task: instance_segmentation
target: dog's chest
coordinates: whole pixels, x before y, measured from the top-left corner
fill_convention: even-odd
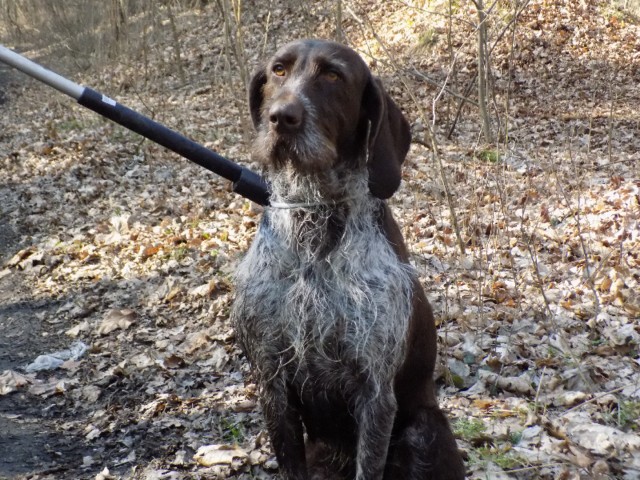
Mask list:
[[[233,315],[241,342],[252,363],[259,369],[282,368],[266,365],[275,360],[280,365],[284,364],[297,375],[319,377],[323,371],[341,369],[347,374],[352,371],[395,370],[402,353],[411,304],[413,277],[409,267],[399,260],[371,214],[370,218],[359,216],[348,219],[338,244],[326,255],[318,257],[305,250],[291,233],[296,231],[295,225],[282,225],[287,219],[266,217],[249,251],[239,268],[237,276],[237,292]],[[322,227],[317,233],[322,236]]]

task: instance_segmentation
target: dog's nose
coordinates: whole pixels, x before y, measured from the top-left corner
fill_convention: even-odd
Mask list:
[[[288,99],[285,101],[278,101],[272,105],[269,111],[269,120],[273,128],[280,133],[294,133],[299,130],[302,124],[304,112],[302,104],[298,99]]]

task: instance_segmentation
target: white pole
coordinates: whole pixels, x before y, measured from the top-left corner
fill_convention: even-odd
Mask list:
[[[83,87],[37,64],[1,45],[0,46],[0,62],[5,63],[42,82],[77,100],[78,100],[84,91]]]

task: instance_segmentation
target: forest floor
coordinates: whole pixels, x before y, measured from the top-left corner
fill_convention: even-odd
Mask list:
[[[447,16],[433,13],[447,2],[430,2],[427,11],[405,1],[348,1],[343,23],[345,39],[364,56],[409,118],[415,139],[404,168],[404,185],[389,203],[401,225],[439,324],[439,394],[465,455],[470,479],[640,479],[640,39],[639,19],[604,2],[530,0],[519,15],[497,8],[491,23],[494,128],[502,133],[494,144],[483,143],[474,92],[453,126],[459,98],[476,76],[474,11],[459,9],[449,37]],[[50,89],[0,67],[0,479],[275,479],[277,468],[261,418],[256,390],[228,319],[235,265],[250,243],[261,210],[231,192],[226,182],[80,107]],[[242,78],[281,43],[303,36],[333,37],[334,15],[324,2],[309,2],[301,13],[294,2],[270,2],[271,12],[258,1],[245,12],[243,61],[225,51],[221,16],[214,5],[179,16],[184,79],[177,73],[175,47],[167,30],[156,33],[146,64],[131,48],[127,59],[75,75],[74,79],[103,92],[231,158],[258,169],[250,159],[251,130]],[[459,248],[440,172],[423,135],[434,114],[439,156],[452,198],[465,251]],[[31,50],[26,55],[41,59],[56,71],[56,58]]]

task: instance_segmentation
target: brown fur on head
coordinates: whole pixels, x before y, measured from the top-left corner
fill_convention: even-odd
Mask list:
[[[409,149],[410,133],[408,124],[398,108],[384,90],[379,80],[372,75],[364,61],[352,50],[337,43],[313,40],[302,40],[288,44],[277,52],[266,65],[257,72],[251,80],[249,100],[252,119],[258,133],[254,151],[256,157],[271,168],[281,168],[289,164],[301,173],[315,173],[334,167],[337,162],[342,162],[355,169],[366,162],[369,173],[369,190],[377,198],[388,198],[398,189],[401,179],[400,168]]]

